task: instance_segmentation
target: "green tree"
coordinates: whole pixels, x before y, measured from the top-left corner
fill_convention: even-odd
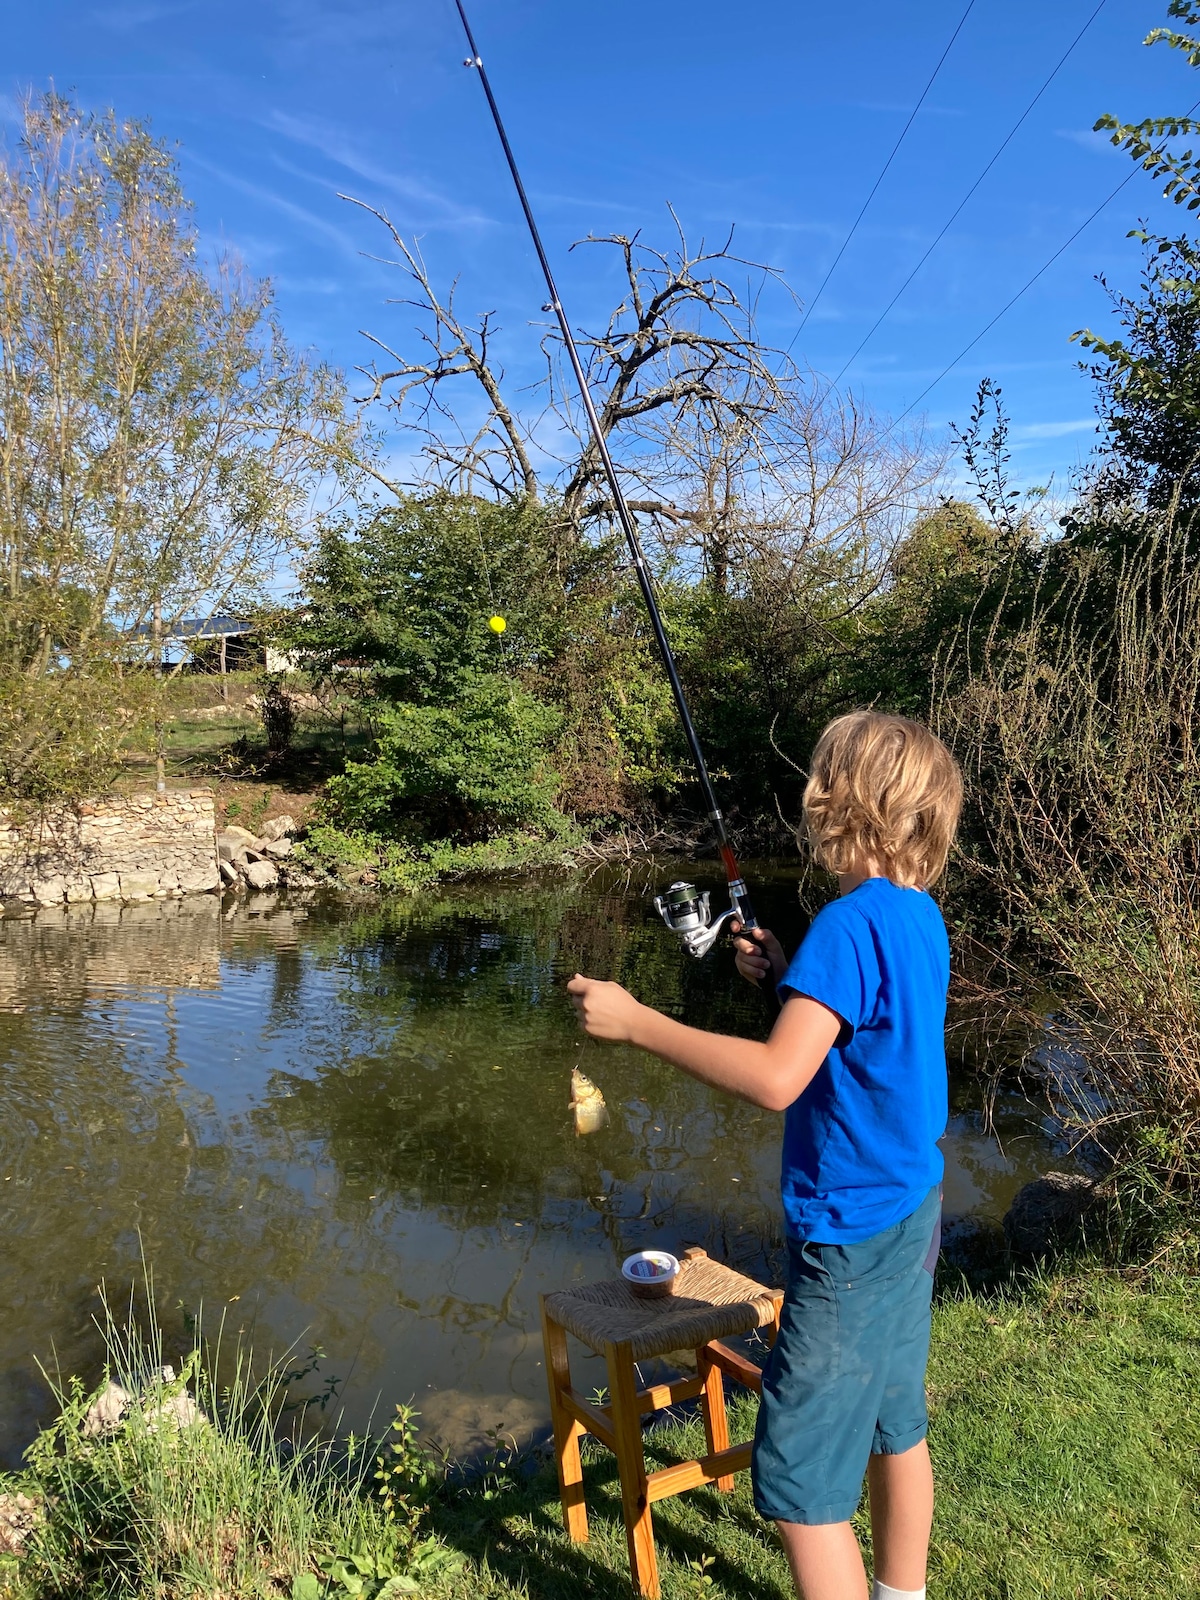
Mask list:
[[[667,687],[651,645],[640,597],[620,564],[616,541],[581,542],[564,558],[551,536],[556,509],[523,501],[502,503],[439,492],[327,528],[303,574],[305,602],[285,639],[319,679],[357,697],[373,741],[369,760],[355,763],[330,786],[330,801],[341,824],[404,838],[486,838],[514,828],[556,829],[554,814],[611,819],[639,814],[679,784],[679,737]],[[488,626],[493,616],[505,619],[502,633]]]
[[[1109,339],[1087,328],[1074,336],[1096,358],[1089,369],[1099,391],[1099,411],[1108,433],[1108,454],[1095,485],[1104,501],[1136,501],[1143,496],[1150,505],[1162,507],[1179,494],[1189,503],[1200,497],[1200,250],[1193,240],[1138,228],[1131,235],[1145,244],[1145,265],[1137,294],[1110,293],[1111,304],[1124,333]],[[1108,113],[1095,123],[1149,173],[1169,199],[1191,212],[1200,207],[1200,155],[1175,143],[1200,131],[1200,122],[1189,115],[1156,117],[1129,124]],[[1200,4],[1193,0],[1172,0],[1167,12],[1189,31],[1158,27],[1146,39],[1147,46],[1162,43],[1183,53],[1191,67],[1200,67]]]
[[[31,705],[15,740],[0,750],[0,786],[19,793],[38,785],[37,721],[52,727],[55,703],[70,700],[69,687],[38,698],[30,683],[91,680],[117,664],[155,658],[162,632],[184,613],[225,608],[257,594],[279,554],[302,537],[315,484],[355,470],[355,444],[339,375],[294,353],[272,314],[269,284],[248,280],[230,259],[205,267],[172,155],[142,124],[84,112],[54,92],[25,103],[20,140],[0,161],[0,666],[12,698]],[[70,718],[57,731],[57,771],[68,782]],[[119,717],[101,715],[111,757],[122,731]],[[97,763],[85,761],[78,776],[93,782]],[[130,704],[131,687],[109,705]]]

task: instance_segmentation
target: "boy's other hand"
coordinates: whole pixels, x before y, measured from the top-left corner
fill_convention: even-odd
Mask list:
[[[566,986],[579,1017],[581,1029],[592,1037],[611,1041],[630,1042],[633,1037],[632,1029],[634,1017],[642,1008],[633,996],[618,983],[592,979],[576,974]]]
[[[787,968],[787,959],[778,939],[770,930],[760,927],[743,932],[741,922],[734,920],[730,925],[732,932],[740,937],[734,937],[735,964],[738,971],[745,979],[757,984],[769,977],[775,984],[781,980]]]

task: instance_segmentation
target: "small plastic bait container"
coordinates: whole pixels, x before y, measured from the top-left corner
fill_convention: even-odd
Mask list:
[[[668,1296],[673,1293],[674,1284],[680,1270],[680,1263],[674,1255],[660,1250],[643,1250],[626,1257],[622,1265],[622,1277],[635,1295],[641,1298],[652,1299]]]

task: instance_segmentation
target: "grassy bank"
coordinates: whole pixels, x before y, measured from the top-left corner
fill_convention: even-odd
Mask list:
[[[1200,1593],[1200,1284],[1179,1278],[1137,1283],[1097,1270],[990,1295],[946,1290],[937,1306],[931,1371],[932,1443],[940,1489],[930,1574],[931,1600],[1122,1600]],[[419,1460],[403,1445],[389,1453],[396,1514],[383,1515],[373,1469],[355,1471],[356,1489],[321,1451],[297,1459],[268,1445],[262,1432],[222,1420],[220,1394],[202,1387],[217,1422],[175,1435],[139,1422],[86,1445],[78,1439],[78,1399],[68,1428],[35,1447],[33,1472],[3,1485],[6,1492],[53,1496],[48,1518],[2,1571],[11,1600],[65,1594],[152,1596],[277,1595],[303,1600],[424,1593],[450,1600],[626,1599],[629,1592],[614,1462],[599,1446],[587,1455],[591,1542],[575,1547],[561,1533],[552,1469],[527,1463],[500,1464],[467,1489],[441,1488],[418,1520],[412,1508],[422,1499]],[[701,1490],[655,1507],[664,1596],[674,1600],[713,1596],[781,1600],[791,1593],[781,1554],[752,1509],[747,1476],[729,1497]],[[693,1420],[654,1429],[647,1450],[661,1465],[700,1449],[700,1426]],[[741,1437],[752,1429],[753,1405],[742,1401],[733,1413]]]

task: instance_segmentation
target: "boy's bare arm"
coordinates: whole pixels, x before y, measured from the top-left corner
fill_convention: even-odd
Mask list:
[[[796,1100],[812,1079],[839,1035],[841,1020],[834,1012],[808,997],[794,996],[787,1001],[766,1043],[705,1032],[685,1025],[643,1005],[619,985],[576,975],[567,986],[585,1031],[595,1038],[631,1043],[661,1057],[704,1082],[740,1096],[768,1110],[783,1111]]]

